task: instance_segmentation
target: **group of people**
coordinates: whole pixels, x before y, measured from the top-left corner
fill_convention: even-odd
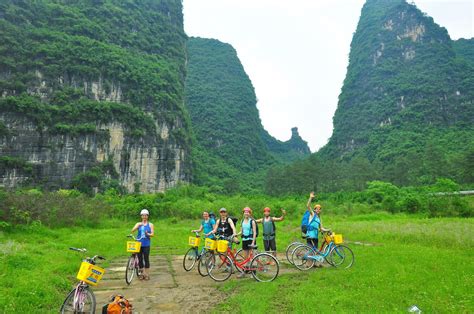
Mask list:
[[[256,245],[257,232],[258,228],[257,224],[262,224],[264,250],[272,253],[276,258],[276,231],[275,222],[283,221],[287,212],[282,208],[280,217],[271,216],[271,210],[268,206],[263,209],[263,217],[258,219],[253,219],[253,212],[251,208],[245,207],[242,211],[243,215],[240,227],[240,231],[237,233],[236,220],[229,217],[226,207],[219,210],[219,217],[217,220],[208,212],[204,211],[202,215],[202,220],[199,229],[191,230],[191,232],[203,232],[206,238],[210,238],[215,239],[217,235],[232,239],[235,243],[239,243],[238,236],[242,236],[242,248],[244,253],[244,257],[247,258],[251,249]],[[149,280],[149,270],[150,266],[149,259],[151,239],[154,235],[154,228],[153,224],[149,222],[149,211],[144,209],[140,212],[141,218],[141,222],[136,223],[132,229],[132,233],[138,230],[137,241],[141,241],[141,249],[138,254],[140,271],[141,274],[139,278],[143,280]],[[311,204],[315,198],[315,193],[311,191],[306,207],[307,208],[303,216],[302,223],[305,238],[310,246],[317,248],[318,244],[318,235],[319,231],[325,232],[330,230],[322,226],[321,215],[321,205],[316,204],[313,208]]]

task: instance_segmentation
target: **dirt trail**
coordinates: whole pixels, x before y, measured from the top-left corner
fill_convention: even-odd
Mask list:
[[[135,313],[208,313],[221,299],[230,296],[219,291],[222,284],[214,281],[210,278],[200,276],[197,270],[197,264],[192,271],[187,272],[183,269],[182,262],[183,256],[158,255],[150,256],[151,272],[149,281],[142,281],[135,277],[129,287],[124,280],[126,259],[116,259],[107,268],[103,278],[98,287],[93,288],[97,303],[97,314],[101,311],[103,305],[107,303],[110,296],[114,294],[123,294],[133,305]],[[282,261],[279,274],[298,271],[293,268],[289,268]],[[241,279],[242,283],[253,279],[253,278]],[[234,275],[229,280],[239,280]],[[278,256],[281,262],[284,255]]]
[[[113,294],[123,294],[133,305],[134,309],[134,313],[200,313],[209,312],[221,295],[218,290],[219,284],[206,277],[201,277],[198,273],[196,268],[189,272],[184,271],[182,264],[182,260],[183,256],[150,256],[151,272],[149,281],[142,281],[135,277],[129,287],[124,280],[126,259],[119,259],[110,264],[99,286],[93,289],[97,300],[97,311],[99,311],[104,304],[108,303],[109,297]]]

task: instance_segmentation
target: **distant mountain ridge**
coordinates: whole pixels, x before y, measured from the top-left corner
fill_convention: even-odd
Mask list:
[[[367,180],[382,179],[401,185],[433,183],[438,177],[447,177],[465,183],[473,181],[474,165],[474,49],[473,39],[452,41],[446,29],[435,23],[433,19],[422,12],[414,5],[402,0],[367,0],[362,9],[360,19],[352,40],[347,73],[339,97],[338,106],[333,118],[333,133],[328,143],[309,159],[280,171],[273,171],[266,182],[271,191],[279,187],[285,192],[285,182],[278,177],[287,178],[305,168],[313,174],[306,182],[296,180],[294,190],[312,190],[311,184],[330,190],[362,188]]]
[[[199,151],[195,160],[195,164],[198,169],[195,178],[199,183],[206,184],[217,183],[223,180],[246,181],[245,185],[252,185],[263,178],[253,178],[257,172],[261,173],[271,165],[278,163],[285,163],[302,158],[310,153],[307,143],[300,137],[296,128],[292,129],[292,138],[286,142],[279,141],[269,135],[262,125],[256,105],[257,101],[253,86],[240,61],[235,50],[232,46],[213,39],[195,38],[189,38],[187,44],[188,57],[186,87],[186,102],[190,115]],[[243,178],[251,177],[250,182]],[[217,159],[220,166],[216,167]]]

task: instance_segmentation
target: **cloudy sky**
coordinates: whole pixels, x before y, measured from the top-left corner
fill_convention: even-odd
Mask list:
[[[332,118],[337,106],[338,96],[346,73],[350,43],[356,28],[364,0],[184,0],[184,27],[187,35],[216,39],[231,44],[236,50],[241,61],[255,88],[258,101],[257,105],[263,125],[274,137],[284,141],[291,137],[291,127],[297,126],[301,135],[309,144],[311,150],[315,151],[325,145],[332,133]],[[474,37],[474,0],[415,0],[416,6],[434,18],[435,22],[446,28],[453,39]]]

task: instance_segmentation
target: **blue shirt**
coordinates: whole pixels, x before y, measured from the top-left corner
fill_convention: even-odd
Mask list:
[[[318,237],[318,233],[321,222],[320,223],[320,218],[315,214],[314,213],[313,219],[309,222],[306,235],[307,237],[308,238],[313,239],[317,239]]]
[[[248,219],[247,223],[246,221],[245,223],[245,218],[242,222],[242,229],[243,241],[252,240],[253,240],[253,230],[251,224],[252,219]]]
[[[214,228],[215,223],[216,223],[214,219],[210,218],[207,221],[203,220],[202,219],[201,226],[202,224],[204,234],[206,234],[212,231]],[[214,239],[215,238],[214,234],[210,234],[212,235],[206,236],[206,238],[210,238]]]
[[[147,237],[145,232],[151,233],[151,228],[149,223],[145,224],[147,225],[143,225],[138,228],[138,231],[137,240],[141,242],[141,246],[144,247],[149,247],[151,244],[150,238],[148,236]]]

